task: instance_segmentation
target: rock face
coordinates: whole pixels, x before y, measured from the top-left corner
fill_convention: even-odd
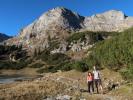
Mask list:
[[[31,24],[27,27],[23,29],[20,33],[22,37],[24,37],[30,34],[31,35],[33,35],[28,37],[37,36],[38,38],[40,34],[49,35],[48,33],[52,31],[56,31],[56,30],[60,31],[60,29],[67,30],[75,31],[76,29],[80,29],[81,27],[80,23],[83,22],[84,17],[82,17],[79,15],[67,9],[63,8],[57,8],[53,9],[49,11],[44,14],[37,20],[33,23]],[[56,34],[50,34],[50,37],[55,37]]]
[[[0,42],[4,42],[3,41],[8,39],[12,37],[6,35],[2,33],[0,33]]]
[[[101,14],[97,14],[90,17],[86,17],[84,21],[85,28],[88,30],[95,31],[121,31],[132,26],[133,25],[133,21],[131,22],[129,22],[133,19],[133,18],[130,19],[124,15],[125,14],[120,11],[112,10],[109,11]],[[131,23],[130,24],[130,25],[127,24]],[[129,20],[130,20],[130,21],[126,21]]]
[[[57,7],[49,11],[44,14],[39,18],[31,24],[26,27],[22,29],[19,35],[19,36],[7,41],[7,43],[15,44],[19,45],[20,44],[24,45],[24,47],[33,49],[31,48],[37,48],[44,49],[49,47],[50,45],[50,43],[49,42],[53,40],[62,40],[67,37],[69,36],[69,32],[72,32],[78,30],[82,28],[82,24],[85,18],[67,9],[63,8],[61,8]]]
[[[118,31],[122,31],[133,26],[133,18],[125,16],[125,14],[120,11],[112,10],[105,12],[101,14],[97,14],[90,17],[84,17],[69,10],[65,8],[61,7],[57,7],[45,13],[40,17],[32,23],[26,27],[21,30],[19,35],[18,36],[8,40],[7,43],[8,44],[14,44],[18,45],[22,44],[24,47],[29,49],[30,50],[37,49],[35,48],[42,50],[51,46],[51,43],[59,42],[58,44],[63,44],[60,42],[62,41],[63,41],[68,37],[69,37],[71,33],[79,31]],[[63,46],[63,50],[62,51],[66,50],[66,44],[68,43],[64,43],[64,44],[59,46],[61,50],[61,46]],[[56,48],[58,52],[59,49]]]

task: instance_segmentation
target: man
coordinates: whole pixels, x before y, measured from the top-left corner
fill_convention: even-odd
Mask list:
[[[95,65],[94,64],[93,69],[94,81],[97,92],[98,94],[99,92],[99,86],[100,88],[103,93],[102,81],[101,80],[100,73],[97,69]]]

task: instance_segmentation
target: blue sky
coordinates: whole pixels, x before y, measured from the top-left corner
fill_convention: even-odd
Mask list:
[[[94,14],[103,12],[109,10],[114,9],[118,10],[122,10],[125,14],[129,16],[133,16],[133,0],[0,0],[0,31],[1,33],[5,33],[12,36],[17,35],[20,29],[21,29],[32,22],[41,15],[48,10],[56,7],[59,6],[65,7],[79,13],[80,14],[84,16],[90,16]]]

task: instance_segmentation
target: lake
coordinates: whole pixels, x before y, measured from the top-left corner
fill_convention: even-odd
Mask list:
[[[12,83],[12,82],[24,80],[28,80],[41,77],[42,76],[37,75],[39,76],[30,76],[16,75],[0,75],[0,84]]]

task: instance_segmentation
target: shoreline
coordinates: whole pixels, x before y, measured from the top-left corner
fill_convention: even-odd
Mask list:
[[[23,68],[25,69],[17,70],[0,70],[0,84],[4,84],[8,83],[11,84],[9,83],[20,82],[33,80],[38,78],[43,77],[43,75],[36,72],[36,69],[28,68]]]
[[[0,75],[12,75],[16,74],[21,75],[36,75],[40,74],[35,71],[38,69],[32,68],[27,68],[29,67],[18,70],[6,69],[4,69],[0,70]]]

